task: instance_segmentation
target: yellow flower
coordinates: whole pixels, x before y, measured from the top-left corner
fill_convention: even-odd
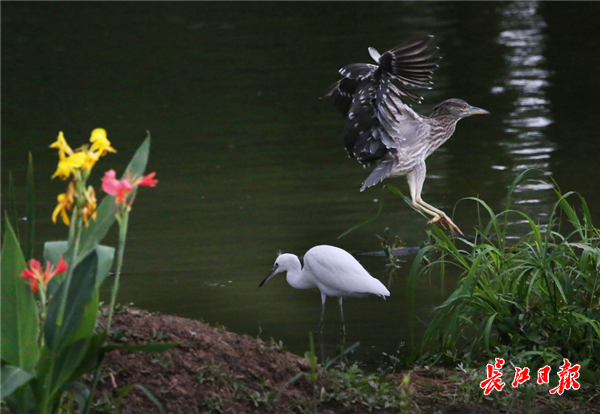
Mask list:
[[[74,169],[83,167],[86,163],[87,159],[85,152],[77,152],[67,156],[61,151],[59,149],[59,158],[60,158],[57,169],[52,178],[57,177],[57,176],[64,180],[68,179],[73,172]]]
[[[82,169],[87,172],[91,170],[100,157],[110,152],[116,152],[107,138],[106,130],[98,128],[93,130],[90,138],[91,146],[85,145],[73,151],[67,142],[62,131],[59,134],[56,141],[49,146],[52,148],[57,148],[59,152],[59,161],[57,169],[52,178],[59,177],[64,180],[68,179],[73,173],[75,169]]]
[[[107,138],[107,134],[105,130],[101,128],[97,128],[92,131],[90,139],[91,144],[92,143],[91,151],[96,151],[100,157],[106,155],[106,153],[111,152],[115,153],[116,151],[111,145],[110,141]]]
[[[91,170],[99,158],[99,153],[95,152],[91,150],[84,149],[83,152],[85,155],[85,162],[84,160],[83,168],[87,170]]]
[[[97,202],[94,188],[90,185],[85,192],[86,199],[86,203],[82,209],[82,213],[83,219],[87,227],[89,225],[88,221],[90,216],[91,218],[96,219],[97,214],[96,212]]]
[[[73,205],[75,192],[75,187],[73,182],[71,182],[66,193],[59,194],[57,198],[58,204],[54,210],[52,216],[52,220],[54,224],[59,214],[60,214],[65,225],[69,226],[70,222],[67,212],[71,210]]]
[[[69,154],[69,155],[73,154],[73,152],[66,140],[62,131],[60,131],[56,141],[49,146],[51,148],[57,148],[63,155],[65,154]]]

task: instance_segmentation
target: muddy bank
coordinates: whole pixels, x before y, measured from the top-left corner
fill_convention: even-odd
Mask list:
[[[376,378],[357,371],[348,372],[319,370],[316,387],[309,379],[310,360],[284,351],[276,344],[217,329],[201,322],[169,315],[154,314],[133,308],[124,308],[115,316],[116,342],[138,344],[151,341],[176,342],[180,346],[161,353],[147,353],[118,350],[107,354],[94,412],[110,412],[121,390],[129,384],[141,384],[151,391],[168,413],[293,413],[314,412],[315,408],[320,413],[380,412],[431,413],[477,413],[522,412],[522,406],[494,408],[484,401],[480,403],[457,403],[460,392],[455,380],[442,371],[418,370]],[[159,413],[153,402],[139,389],[134,389],[123,400],[120,413]],[[538,406],[537,411],[546,413],[559,412],[549,406]],[[600,407],[590,405],[590,412],[600,412]]]

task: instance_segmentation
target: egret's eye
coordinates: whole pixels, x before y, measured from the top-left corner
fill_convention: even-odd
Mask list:
[[[277,263],[275,263],[275,267],[279,267],[279,264]]]

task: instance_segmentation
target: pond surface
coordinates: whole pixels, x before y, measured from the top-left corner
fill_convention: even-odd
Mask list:
[[[120,173],[148,130],[153,134],[149,170],[157,172],[158,187],[141,191],[134,206],[119,301],[143,308],[222,324],[233,331],[282,341],[292,352],[303,353],[308,347],[308,332],[316,329],[320,308],[318,291],[295,291],[280,277],[257,290],[280,250],[300,255],[316,244],[335,244],[355,254],[370,273],[388,285],[392,295],[386,302],[376,298],[346,301],[347,345],[360,340],[358,357],[370,365],[380,360],[382,352],[410,349],[405,284],[414,256],[404,256],[402,267],[390,276],[385,258],[360,254],[382,249],[379,238],[387,227],[408,246],[419,246],[426,238],[427,221],[381,186],[361,193],[357,190],[369,173],[346,156],[341,140],[343,121],[330,102],[317,99],[338,76],[337,69],[351,62],[370,62],[366,47],[373,46],[381,51],[427,34],[434,34],[443,57],[432,91],[424,91],[425,103],[414,108],[425,115],[440,101],[454,96],[489,110],[493,115],[462,120],[453,138],[429,158],[423,199],[450,213],[461,198],[479,195],[498,211],[503,208],[508,185],[525,170],[535,168],[530,178],[555,179],[562,189],[578,191],[587,199],[597,224],[600,220],[599,164],[600,154],[600,48],[597,3],[387,3],[183,3],[3,3],[2,8],[2,181],[5,188],[8,170],[23,183],[28,150],[33,154],[36,172],[39,255],[42,240],[66,238],[66,228],[49,221],[57,194],[64,191],[64,182],[50,179],[57,162],[55,151],[47,148],[61,129],[74,147],[84,143],[96,126],[105,128],[118,153],[100,160],[91,181],[98,189],[102,172],[113,167]],[[516,191],[515,204],[541,222],[556,200],[548,185],[525,181]],[[447,296],[455,281],[448,279],[443,287],[434,275],[418,284],[417,332],[422,332],[434,306]],[[333,356],[339,342],[339,316],[336,301],[329,300],[324,340],[326,352]],[[454,220],[467,234],[478,221],[475,203],[463,200],[455,207]],[[339,235],[376,214],[383,200],[383,212],[377,219],[338,240]],[[402,178],[387,181],[407,193],[406,181]]]

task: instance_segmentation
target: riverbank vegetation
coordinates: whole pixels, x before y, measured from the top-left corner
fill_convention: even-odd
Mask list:
[[[416,279],[427,273],[442,280],[449,275],[458,275],[457,286],[444,303],[433,311],[434,316],[418,350],[420,360],[433,363],[482,365],[497,358],[506,359],[513,366],[528,367],[534,372],[548,364],[555,373],[565,358],[580,366],[580,379],[589,384],[600,385],[600,231],[594,226],[588,206],[584,198],[573,192],[563,194],[555,186],[556,202],[545,223],[537,223],[523,211],[508,209],[496,214],[482,199],[471,198],[481,209],[480,220],[473,239],[460,238],[452,239],[437,227],[432,227],[429,233],[431,243],[419,251],[413,263],[409,281],[409,304],[414,309]],[[510,205],[511,193],[523,176],[512,184],[507,198]]]
[[[11,179],[9,187],[9,210],[3,223],[2,270],[2,411],[15,413],[239,413],[246,412],[343,413],[366,412],[403,413],[562,413],[600,412],[600,231],[594,226],[586,201],[576,193],[556,191],[556,202],[545,223],[538,223],[522,211],[508,209],[496,214],[482,199],[470,198],[482,212],[472,238],[452,237],[435,225],[428,230],[428,240],[417,253],[409,275],[408,307],[414,310],[416,281],[421,277],[456,278],[456,288],[434,312],[424,338],[413,338],[413,355],[388,355],[388,363],[366,372],[352,356],[352,346],[329,361],[318,361],[311,335],[304,358],[284,351],[281,342],[260,340],[214,328],[201,322],[129,308],[115,310],[129,215],[138,186],[155,186],[154,174],[144,175],[149,153],[149,137],[138,150],[119,181],[114,170],[106,171],[101,185],[106,195],[97,207],[95,189],[86,183],[92,166],[112,149],[103,129],[92,132],[91,144],[72,151],[61,133],[53,146],[59,150],[59,163],[55,175],[69,181],[52,216],[69,226],[68,239],[44,244],[44,266],[34,258],[33,166],[30,160],[27,188],[27,220],[21,238]],[[494,372],[490,364],[501,357],[504,388],[485,395],[480,385]],[[562,386],[557,374],[567,359],[577,370],[557,394],[551,391]],[[120,228],[117,249],[100,244],[115,221]],[[108,306],[100,307],[99,288],[107,279],[113,283]],[[546,384],[536,383],[536,371],[547,365],[552,372]],[[529,367],[531,378],[511,386],[517,370]],[[114,258],[116,262],[114,277],[108,277]],[[509,199],[521,177],[509,188]],[[388,234],[383,242],[396,240]],[[393,249],[386,249],[391,261]]]

